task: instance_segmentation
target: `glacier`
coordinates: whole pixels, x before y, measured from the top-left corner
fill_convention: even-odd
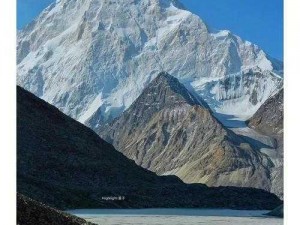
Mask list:
[[[200,17],[190,12],[177,0],[58,0],[44,10],[37,18],[18,33],[17,46],[17,83],[34,94],[59,108],[63,112],[94,129],[103,123],[110,121],[119,115],[132,104],[142,91],[162,70],[179,79],[194,95],[203,98],[217,115],[229,115],[242,120],[248,119],[261,105],[265,100],[279,91],[283,84],[283,63],[271,57],[255,44],[246,41],[226,30],[215,30],[208,27]]]

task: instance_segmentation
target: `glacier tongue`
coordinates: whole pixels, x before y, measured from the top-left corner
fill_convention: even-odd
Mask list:
[[[38,18],[18,33],[18,66],[17,83],[21,86],[54,105],[67,114],[83,123],[87,123],[93,128],[101,123],[112,119],[129,107],[151,80],[155,78],[159,72],[165,71],[174,76],[200,96],[204,98],[215,112],[248,118],[268,97],[276,92],[282,85],[282,74],[283,66],[281,62],[270,57],[256,45],[242,39],[228,31],[211,31],[199,17],[186,10],[177,0],[61,0],[49,6],[40,14]],[[90,118],[98,122],[90,123]]]

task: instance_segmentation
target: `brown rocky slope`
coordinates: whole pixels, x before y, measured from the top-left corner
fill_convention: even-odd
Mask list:
[[[134,161],[139,165],[160,175],[172,174],[177,176],[187,183],[204,183],[210,186],[232,186],[260,188],[271,191],[270,169],[274,165],[266,156],[248,144],[245,140],[226,128],[213,116],[211,112],[201,100],[197,99],[175,78],[165,73],[161,73],[150,84],[130,107],[118,118],[98,130],[99,135],[104,139],[113,144],[115,148]]]

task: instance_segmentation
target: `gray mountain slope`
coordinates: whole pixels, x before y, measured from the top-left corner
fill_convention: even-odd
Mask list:
[[[277,94],[272,97],[269,98],[258,110],[249,121],[249,125],[262,132],[270,135],[274,135],[275,136],[280,134],[283,133],[283,89],[277,93]]]
[[[283,119],[284,113],[283,109],[284,91],[283,89],[276,94],[268,99],[259,109],[248,122],[248,124],[250,127],[263,134],[274,138],[274,147],[273,151],[269,151],[267,152],[275,165],[275,169],[274,167],[271,174],[273,182],[271,190],[283,199]]]
[[[276,196],[265,191],[256,189],[227,187],[211,188],[201,184],[187,185],[174,176],[161,177],[136,165],[133,161],[128,159],[119,152],[114,149],[112,145],[106,142],[90,129],[62,113],[56,108],[23,89],[18,87],[17,92],[17,191],[33,199],[53,207],[61,209],[88,208],[143,208],[154,207],[158,208],[165,207],[169,208],[178,207],[219,208],[260,209],[272,209],[283,203]],[[108,197],[113,197],[113,200]]]
[[[131,106],[118,118],[98,131],[101,137],[113,144],[115,148],[129,158],[134,160],[138,165],[162,175],[171,174],[177,176],[187,183],[204,183],[210,186],[233,186],[261,188],[270,191],[271,187],[270,170],[273,166],[272,162],[265,155],[254,149],[241,138],[223,126],[217,119],[213,117],[211,112],[185,88],[181,85],[177,79],[162,72],[143,92]]]

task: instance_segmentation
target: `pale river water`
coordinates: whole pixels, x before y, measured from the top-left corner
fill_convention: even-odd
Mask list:
[[[70,213],[85,219],[88,221],[101,225],[283,225],[283,219],[265,216],[268,211],[235,210],[219,209],[120,209],[82,209],[78,210],[73,210],[67,211]]]

